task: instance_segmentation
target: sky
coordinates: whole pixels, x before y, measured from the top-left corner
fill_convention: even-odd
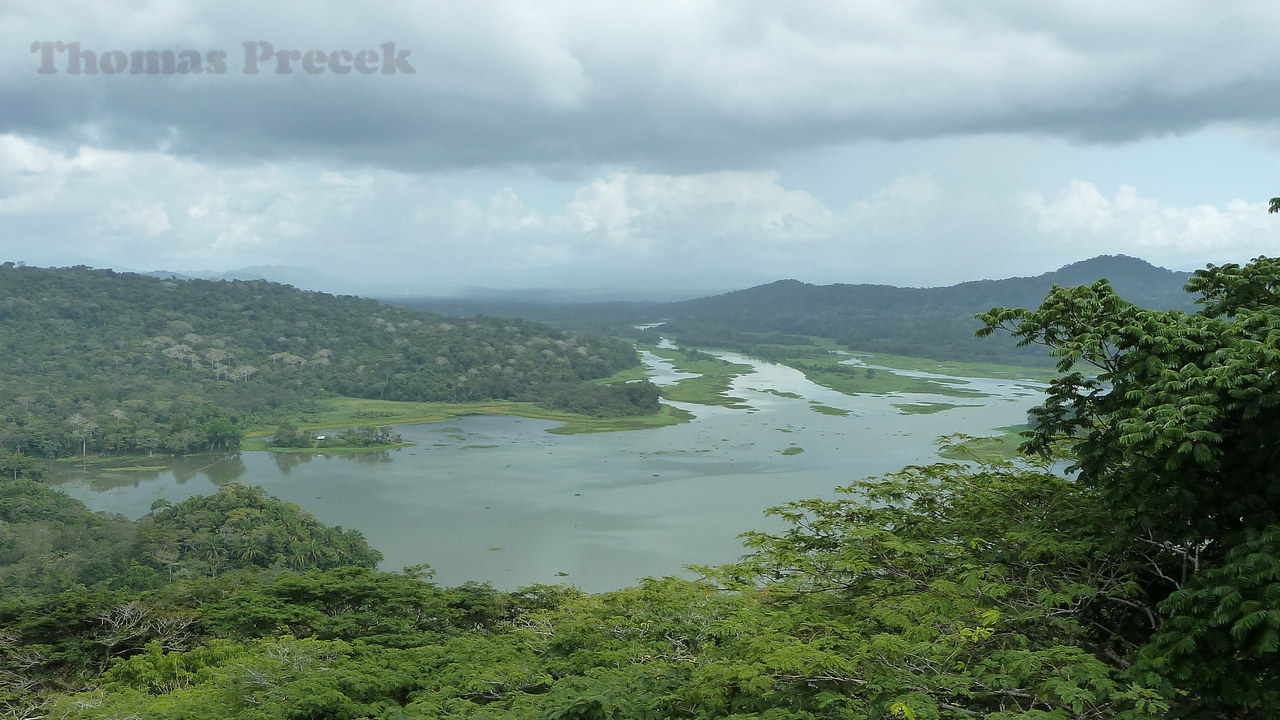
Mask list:
[[[440,296],[479,288],[572,288],[618,295],[735,289],[780,279],[928,286],[1044,272],[1100,254],[1129,254],[1172,269],[1186,270],[1280,253],[1280,215],[1268,215],[1266,201],[1280,192],[1280,3],[1221,0],[1031,3],[1020,0],[660,0],[242,1],[6,0],[0,8],[0,261],[187,272],[277,266],[332,291]]]

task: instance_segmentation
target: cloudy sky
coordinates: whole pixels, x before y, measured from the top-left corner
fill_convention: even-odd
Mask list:
[[[733,289],[789,276],[807,281],[939,285],[986,277],[1037,274],[1093,255],[1124,253],[1179,270],[1280,253],[1280,217],[1266,214],[1266,199],[1280,193],[1280,3],[1223,0],[1031,3],[1020,0],[643,0],[467,0],[406,2],[125,0],[5,0],[0,11],[0,260],[141,270],[224,270],[271,265],[309,268],[361,288],[434,294],[465,288]]]

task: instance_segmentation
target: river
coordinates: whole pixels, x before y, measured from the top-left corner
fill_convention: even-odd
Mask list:
[[[935,438],[958,430],[979,436],[994,428],[1024,422],[1026,410],[1040,400],[1039,385],[1025,381],[963,378],[964,386],[984,395],[962,399],[920,394],[848,396],[811,383],[797,370],[719,351],[718,357],[754,366],[755,372],[735,378],[730,394],[746,399],[750,409],[678,404],[697,416],[691,423],[641,431],[565,436],[544,432],[558,423],[516,417],[476,415],[439,423],[395,427],[413,446],[383,453],[307,455],[248,451],[224,458],[205,456],[181,459],[165,470],[72,472],[60,479],[63,489],[92,507],[139,518],[158,498],[177,502],[233,481],[261,486],[272,494],[306,508],[325,523],[358,529],[385,555],[383,570],[425,563],[435,568],[437,581],[449,585],[477,579],[507,590],[533,583],[571,583],[592,592],[632,585],[640,577],[681,574],[685,564],[718,564],[742,555],[739,532],[780,529],[780,523],[763,515],[765,508],[796,499],[833,496],[836,485],[938,459]],[[644,353],[654,381],[663,385],[685,376],[659,357]],[[932,414],[903,414],[894,404],[928,402],[973,404]],[[815,403],[851,411],[846,417],[815,412]]]

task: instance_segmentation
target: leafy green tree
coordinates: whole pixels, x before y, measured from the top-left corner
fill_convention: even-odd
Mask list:
[[[1144,650],[1139,667],[1149,670],[1153,676],[1166,676],[1179,686],[1195,688],[1204,696],[1196,704],[1205,716],[1276,718],[1280,712],[1280,595],[1280,528],[1274,527],[1232,547],[1221,565],[1203,570],[1188,586],[1173,593],[1161,606],[1170,615]]]
[[[1002,327],[1025,343],[1048,345],[1064,375],[1051,384],[1045,404],[1033,412],[1036,423],[1025,448],[1044,454],[1061,442],[1071,443],[1080,483],[1098,493],[1098,511],[1117,532],[1109,553],[1127,558],[1141,596],[1129,621],[1144,642],[1156,636],[1155,644],[1143,653],[1145,668],[1191,693],[1187,707],[1245,717],[1276,717],[1274,682],[1280,671],[1280,584],[1273,583],[1280,517],[1280,260],[1260,256],[1247,265],[1210,266],[1196,272],[1187,285],[1204,308],[1198,313],[1143,310],[1119,298],[1105,281],[1075,288],[1054,288],[1038,310],[996,308],[982,315],[984,335]],[[1075,369],[1081,364],[1092,366],[1092,375]]]
[[[227,418],[216,418],[205,423],[203,429],[207,445],[209,450],[222,449],[232,450],[239,447],[244,434]]]
[[[149,587],[156,584],[135,567],[149,562],[138,546],[137,525],[122,517],[91,512],[84,504],[40,483],[24,479],[6,479],[0,480],[0,585],[8,599],[87,588],[112,589],[127,587],[129,582],[138,582],[137,587]]]
[[[299,430],[296,424],[286,419],[278,425],[275,433],[269,444],[273,447],[294,448],[311,447],[314,443],[310,435]]]
[[[359,531],[326,527],[301,508],[268,495],[260,488],[230,483],[213,495],[195,497],[174,505],[158,508],[139,522],[147,548],[152,550],[155,565],[167,565],[171,572],[184,576],[204,576],[242,568],[288,566],[301,570],[347,566],[374,567],[382,555],[368,545]]]
[[[942,465],[907,469],[889,477],[858,482],[843,489],[842,499],[799,501],[774,510],[792,526],[782,534],[749,533],[747,544],[756,551],[742,562],[711,571],[711,576],[729,587],[757,590],[743,621],[725,629],[734,641],[707,670],[706,700],[723,703],[722,712],[780,709],[841,711],[867,717],[1157,717],[1165,705],[1154,688],[1132,683],[1125,676],[1126,661],[1114,653],[1112,628],[1097,628],[1091,608],[1130,601],[1130,578],[1121,560],[1107,557],[1102,538],[1089,534],[1095,524],[1092,490],[1047,472],[1003,466]]]
[[[1142,310],[1118,297],[1104,280],[1087,287],[1055,288],[1037,311],[997,309],[983,315],[985,335],[997,328],[1009,329],[1022,343],[1048,344],[1065,374],[1051,384],[1046,404],[1032,412],[1037,423],[1027,449],[1045,453],[1058,441],[1072,441],[1082,481],[1101,489],[1124,527],[1158,541],[1186,543],[1219,558],[1246,529],[1260,530],[1280,519],[1280,391],[1280,310],[1273,290],[1280,281],[1280,261],[1260,257],[1244,269],[1234,265],[1198,270],[1187,289],[1199,292],[1206,309],[1196,314]],[[1097,371],[1091,376],[1072,369],[1081,361]]]
[[[22,478],[33,480],[41,480],[44,476],[43,466],[33,458],[17,453],[2,453],[0,457],[0,478],[16,480]]]

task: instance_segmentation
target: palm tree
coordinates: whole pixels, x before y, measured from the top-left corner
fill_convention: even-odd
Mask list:
[[[241,561],[246,564],[256,564],[265,557],[265,543],[259,538],[251,535],[243,538],[241,544],[239,555]]]
[[[303,569],[307,564],[307,557],[306,550],[300,542],[295,541],[290,544],[286,550],[288,564],[297,569]]]
[[[304,552],[308,561],[313,564],[319,564],[324,557],[325,553],[325,545],[318,538],[311,536],[306,539],[303,543]]]
[[[211,570],[217,571],[221,564],[225,551],[218,538],[208,534],[202,534],[195,537],[191,544],[196,555],[207,562]]]

